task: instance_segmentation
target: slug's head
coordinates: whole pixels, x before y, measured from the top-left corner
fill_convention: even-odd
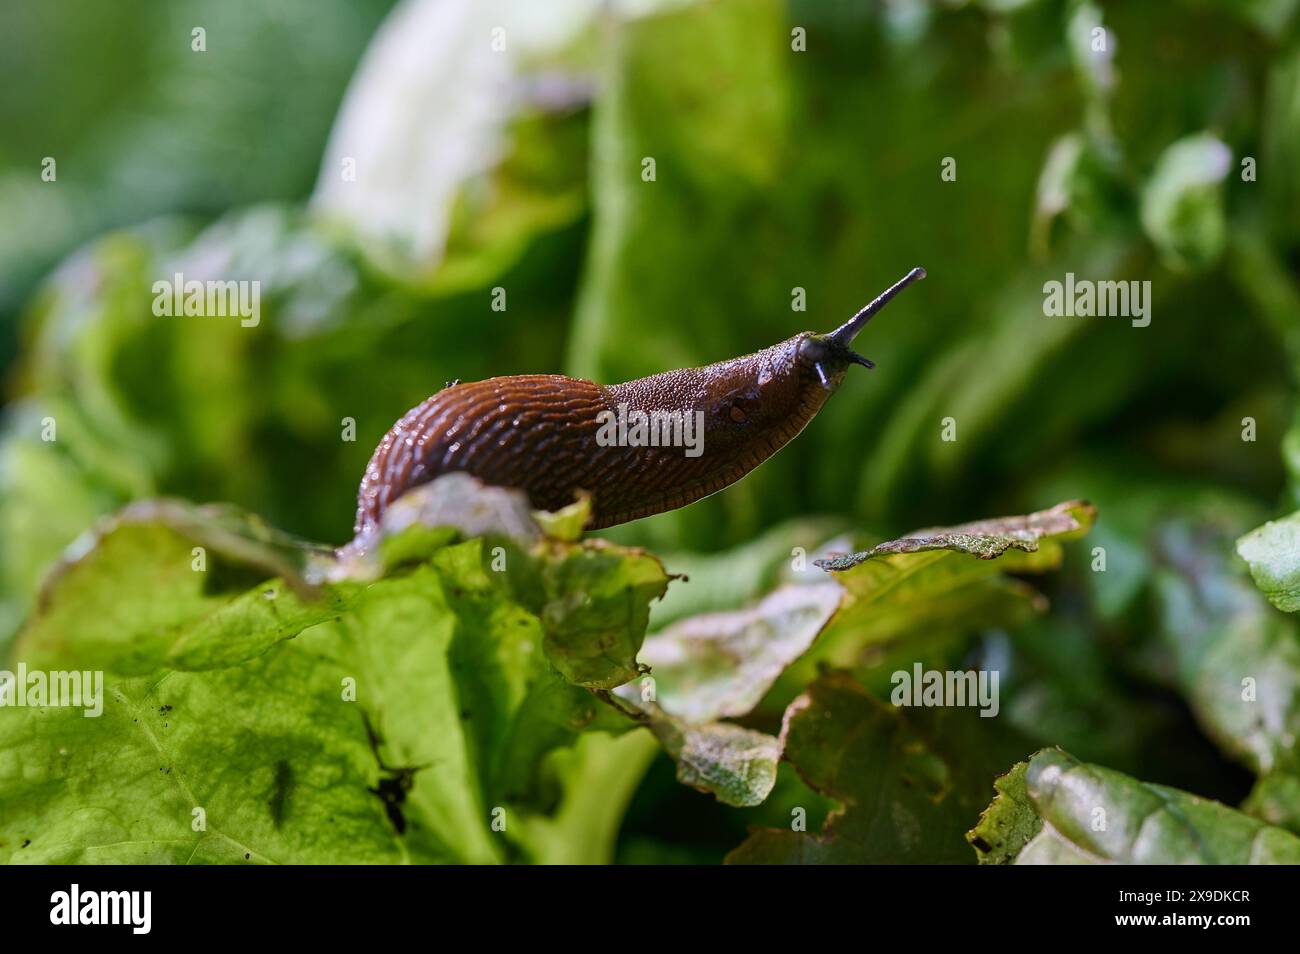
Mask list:
[[[926,278],[926,271],[917,266],[833,332],[825,334],[806,334],[798,339],[798,357],[800,365],[811,370],[823,388],[829,391],[835,389],[849,365],[857,364],[869,369],[874,368],[874,363],[853,350],[850,345],[863,327],[900,291],[915,281]]]
[[[750,453],[756,445],[781,446],[807,424],[841,383],[849,366],[855,363],[871,369],[873,363],[852,350],[851,343],[863,326],[903,288],[926,275],[923,269],[915,268],[835,331],[825,334],[805,332],[751,355],[686,372],[669,372],[690,377],[692,388],[698,388],[707,423],[708,451],[725,459],[728,454]]]

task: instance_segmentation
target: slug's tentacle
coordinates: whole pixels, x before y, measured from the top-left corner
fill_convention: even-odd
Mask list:
[[[883,292],[860,310],[855,315],[834,331],[826,337],[847,348],[869,321],[902,290],[915,281],[923,280],[927,274],[924,268],[916,267]]]
[[[359,537],[377,524],[388,506],[407,490],[448,472],[467,472],[488,484],[523,489],[538,509],[557,510],[573,502],[580,490],[592,494],[594,530],[684,506],[736,482],[795,437],[808,424],[840,384],[849,365],[875,366],[848,346],[866,323],[905,286],[926,275],[917,267],[830,334],[803,333],[753,354],[700,368],[671,371],[612,387],[557,375],[520,375],[450,385],[404,415],[383,438],[370,461],[360,487],[355,531]],[[639,414],[654,423],[640,441],[625,425]]]

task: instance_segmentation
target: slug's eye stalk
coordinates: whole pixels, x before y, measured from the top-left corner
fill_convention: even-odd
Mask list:
[[[851,363],[858,364],[870,370],[875,368],[875,363],[856,352],[850,351],[848,356]]]
[[[849,362],[859,364],[869,369],[874,368],[873,362],[851,350],[850,344],[866,324],[903,289],[914,282],[926,278],[926,271],[922,268],[916,267],[878,296],[837,329],[826,336],[826,340],[836,349],[844,352]]]

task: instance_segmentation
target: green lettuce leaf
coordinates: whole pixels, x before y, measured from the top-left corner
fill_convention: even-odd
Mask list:
[[[782,741],[765,733],[727,722],[691,724],[651,709],[650,726],[667,753],[677,764],[677,778],[681,783],[714,795],[721,803],[736,807],[751,807],[762,803],[774,787],[782,751]]]
[[[738,609],[755,602],[784,582],[824,582],[826,574],[812,563],[826,542],[848,528],[846,518],[795,518],[769,528],[753,539],[732,548],[716,552],[657,551],[668,570],[679,578],[662,601],[654,605],[650,629],[660,629],[678,619],[713,612]]]
[[[1248,565],[1255,583],[1273,605],[1286,612],[1300,611],[1300,513],[1294,513],[1281,519],[1267,523],[1238,539],[1236,546],[1237,553]]]
[[[878,658],[882,644],[909,646],[953,633],[965,634],[981,628],[1013,625],[1044,609],[1045,601],[1034,590],[1003,572],[1042,573],[1060,566],[1063,543],[1089,531],[1096,517],[1095,508],[1085,502],[1072,501],[1029,515],[977,521],[959,526],[918,531],[853,554],[829,557],[815,561],[846,589],[845,601],[821,640],[789,672],[781,686],[803,685],[814,677],[816,666],[824,664],[853,669],[859,675]]]
[[[1158,568],[1153,578],[1161,644],[1170,652],[1174,677],[1204,729],[1226,753],[1260,775],[1275,771],[1295,771],[1299,765],[1295,743],[1300,727],[1300,630],[1295,619],[1272,608],[1229,554],[1235,528],[1227,514],[1193,523],[1180,519],[1159,527],[1152,540]]]
[[[1276,772],[1265,776],[1258,781],[1241,807],[1243,811],[1271,825],[1277,826],[1300,835],[1300,775],[1284,772]]]
[[[748,716],[762,701],[765,713],[791,700],[827,663],[881,673],[912,666],[925,646],[984,627],[1005,623],[1042,606],[1041,598],[1027,587],[1000,574],[1000,568],[1040,573],[1061,563],[1061,543],[1087,532],[1096,516],[1094,508],[1082,502],[1068,502],[1038,513],[917,532],[853,555],[813,560],[811,565],[831,572],[835,582],[788,583],[748,609],[683,618],[647,639],[640,660],[651,667],[652,678],[625,687],[620,696],[642,709],[646,720],[678,764],[679,781],[713,793],[724,803],[746,806],[759,805],[771,790],[783,744],[773,736],[720,721]],[[881,654],[881,643],[896,641],[896,654]]]
[[[293,539],[230,507],[198,507],[177,501],[145,501],[106,520],[72,547],[46,583],[37,609],[21,633],[13,654],[35,667],[73,661],[79,666],[141,676],[162,667],[185,670],[224,668],[263,653],[275,643],[336,615],[348,597],[343,587],[323,591],[305,582],[308,564],[332,560],[331,551]]]
[[[1226,246],[1227,232],[1223,183],[1233,165],[1232,151],[1225,143],[1209,133],[1199,133],[1171,144],[1160,157],[1142,194],[1140,218],[1146,232],[1171,267],[1181,270],[1205,268],[1216,260]]]
[[[999,781],[999,795],[969,835],[982,863],[1051,864],[1300,864],[1300,838],[1221,804],[1174,789],[1142,782],[1113,770],[1080,762],[1057,748],[1040,752]]]
[[[1026,779],[1027,762],[1019,762],[1010,771],[995,780],[994,787],[997,793],[993,801],[981,815],[978,823],[965,837],[975,850],[980,864],[1008,864],[1013,862],[1025,845],[1042,830],[1042,821],[1035,811],[1027,790]]]
[[[645,640],[640,659],[651,674],[619,691],[620,697],[631,704],[677,764],[679,782],[715,795],[721,803],[741,807],[762,804],[775,784],[783,744],[776,737],[724,720],[744,717],[754,709],[789,664],[807,650],[839,607],[843,590],[833,582],[784,585],[750,608],[685,618]]]
[[[1013,550],[1026,554],[1039,554],[1037,559],[1020,559],[1007,569],[1031,570],[1059,564],[1059,548],[1054,544],[1040,551],[1040,541],[1051,538],[1068,539],[1085,534],[1095,518],[1095,508],[1085,502],[1074,501],[1028,515],[981,520],[952,527],[925,529],[878,545],[866,551],[817,561],[824,569],[836,572],[851,570],[877,557],[938,551],[942,560],[947,553],[965,553],[983,560],[995,559]],[[892,563],[855,589],[881,589],[894,583],[880,583],[879,576],[904,577],[925,565],[925,561],[912,561],[904,564]]]
[[[686,618],[647,638],[638,659],[650,667],[658,703],[680,718],[696,723],[743,716],[752,711],[788,665],[808,650],[841,603],[843,589],[830,581],[816,584],[785,584],[749,609]]]
[[[537,525],[517,539],[501,533],[468,537],[455,527],[413,561],[357,576],[350,561],[294,541],[232,511],[165,503],[138,506],[107,525],[53,577],[14,659],[26,693],[32,672],[86,671],[88,691],[99,678],[101,714],[66,706],[0,705],[0,857],[19,862],[474,862],[608,859],[619,816],[648,757],[645,742],[575,745],[590,732],[621,734],[635,725],[593,689],[633,675],[650,602],[667,587],[668,577],[650,556],[597,542],[582,544],[543,538]],[[613,802],[596,812],[580,788],[598,779]],[[464,494],[459,478],[418,488],[413,495]],[[435,528],[410,524],[370,543],[375,547]],[[207,563],[196,569],[192,547],[207,546]],[[428,500],[415,511],[447,513]],[[284,576],[266,578],[273,564]]]
[[[1023,742],[1003,736],[967,708],[903,708],[879,702],[845,672],[830,672],[812,684],[787,710],[782,732],[784,754],[811,788],[843,803],[827,820],[819,835],[801,831],[759,830],[728,856],[728,863],[963,863],[972,860],[962,835],[987,799],[987,788],[997,759]]]

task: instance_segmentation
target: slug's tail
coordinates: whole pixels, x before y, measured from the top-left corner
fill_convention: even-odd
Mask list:
[[[865,325],[902,290],[914,282],[926,278],[926,272],[922,267],[916,267],[883,292],[842,325],[827,336],[830,341],[848,351],[850,361],[868,368],[874,368],[873,362],[851,350],[849,346]]]

